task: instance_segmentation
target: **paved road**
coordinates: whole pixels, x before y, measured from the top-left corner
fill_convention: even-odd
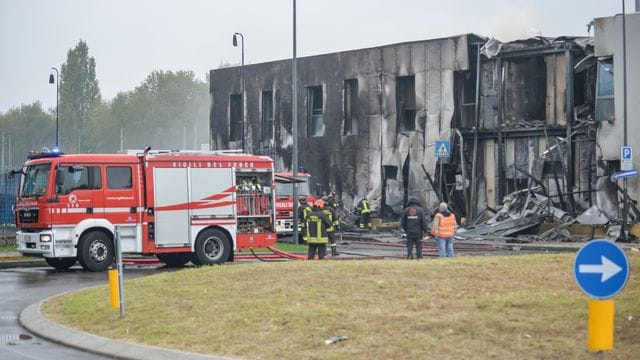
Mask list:
[[[18,314],[29,305],[50,296],[67,291],[90,286],[108,283],[107,273],[91,273],[82,271],[80,267],[74,267],[67,271],[59,271],[49,268],[20,268],[0,270],[0,359],[22,360],[43,359],[83,360],[90,359],[108,359],[104,357],[64,347],[36,337],[24,329],[18,322]],[[131,278],[147,274],[157,273],[158,269],[147,268],[126,268],[125,273],[126,278]]]

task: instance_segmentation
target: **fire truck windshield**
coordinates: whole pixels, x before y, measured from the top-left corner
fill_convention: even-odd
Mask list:
[[[34,165],[27,166],[21,186],[20,197],[39,197],[44,195],[48,185],[50,169],[50,164],[40,164]]]
[[[276,192],[277,196],[293,196],[293,183],[278,183],[276,187]],[[301,182],[297,184],[298,196],[306,196],[310,195],[309,184],[308,182]]]

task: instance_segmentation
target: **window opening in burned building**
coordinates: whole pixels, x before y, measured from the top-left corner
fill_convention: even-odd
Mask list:
[[[349,79],[344,81],[344,114],[343,135],[357,135],[358,133],[359,107],[358,98],[358,79]]]
[[[262,107],[261,111],[262,123],[262,140],[265,145],[271,142],[273,135],[273,121],[274,117],[273,106],[273,91],[262,91]]]
[[[322,86],[313,86],[307,88],[307,117],[308,121],[307,130],[308,137],[319,137],[324,135],[325,129],[323,118],[323,95]]]
[[[242,101],[240,94],[230,94],[229,111],[230,126],[229,139],[231,141],[236,141],[241,140],[242,128],[242,105],[241,101]]]
[[[455,88],[456,94],[454,110],[455,114],[454,116],[458,123],[456,126],[470,129],[474,127],[475,121],[476,86],[476,70],[475,68],[469,71],[459,72],[455,72]]]
[[[613,122],[615,118],[614,97],[614,68],[612,59],[607,59],[599,62],[598,66],[597,83],[596,106],[596,121],[606,121]]]
[[[415,76],[403,76],[397,78],[396,92],[397,102],[397,116],[398,120],[397,125],[397,131],[400,132],[414,131],[415,129],[416,101],[415,103]]]
[[[547,106],[547,67],[544,56],[533,56],[529,57],[516,58],[505,61],[504,109],[504,122],[506,126],[516,127],[521,126],[542,125],[548,120],[553,123],[558,121],[554,119],[548,119],[546,114]],[[560,91],[554,86],[556,96],[562,96],[563,91]],[[554,95],[553,100],[556,99]]]

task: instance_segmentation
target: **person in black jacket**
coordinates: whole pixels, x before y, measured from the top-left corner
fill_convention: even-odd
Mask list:
[[[407,259],[413,259],[413,246],[415,243],[416,251],[416,255],[418,259],[423,259],[422,250],[422,239],[427,230],[427,219],[425,219],[425,213],[418,199],[412,198],[403,212],[401,220],[401,228],[406,232]]]
[[[319,259],[324,259],[326,251],[326,246],[329,241],[329,238],[327,232],[327,228],[331,226],[331,223],[327,216],[323,211],[324,201],[318,199],[314,204],[314,206],[306,217],[306,223],[305,227],[306,233],[306,240],[308,244],[308,260],[313,260],[317,251]]]

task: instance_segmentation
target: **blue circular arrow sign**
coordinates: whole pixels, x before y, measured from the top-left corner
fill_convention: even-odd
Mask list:
[[[623,250],[613,242],[603,239],[597,239],[589,242],[580,249],[577,254],[574,263],[574,275],[577,283],[582,290],[589,296],[600,299],[607,299],[612,297],[622,290],[626,284],[629,274],[629,267],[627,258]]]

